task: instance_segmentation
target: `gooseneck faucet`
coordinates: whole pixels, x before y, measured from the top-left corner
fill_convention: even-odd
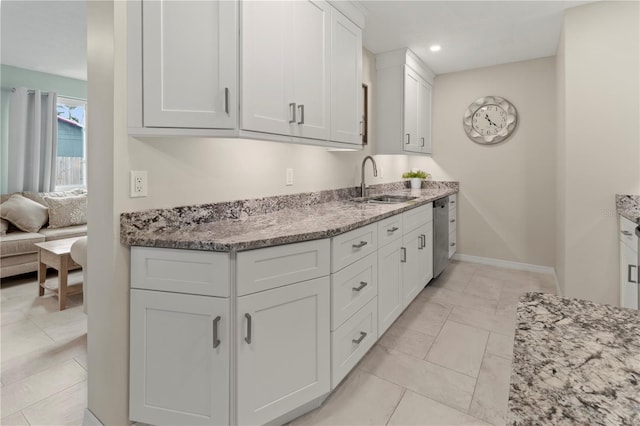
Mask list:
[[[368,159],[371,160],[373,167],[373,176],[377,178],[377,166],[375,161],[373,157],[371,156],[366,156],[363,160],[361,170],[361,197],[366,197],[365,171],[365,164]]]

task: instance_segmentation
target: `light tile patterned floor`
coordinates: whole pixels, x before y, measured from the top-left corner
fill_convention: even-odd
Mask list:
[[[0,291],[1,333],[0,355],[1,359],[0,381],[1,386],[0,425],[80,425],[87,405],[87,383],[86,340],[87,322],[82,305],[82,294],[68,297],[67,309],[58,312],[57,296],[47,291],[43,297],[38,297],[36,273],[2,279]],[[69,277],[70,285],[81,283],[82,277],[81,271],[73,271]],[[57,280],[56,273],[51,270],[47,280]]]
[[[550,275],[512,270],[464,262],[452,262],[438,279],[426,287],[321,407],[293,421],[293,425],[504,425],[507,407],[517,300],[520,295],[529,291],[555,293],[554,278]]]
[[[520,294],[529,291],[555,292],[553,276],[453,261],[442,275],[421,293],[321,407],[291,423],[298,425],[501,425],[505,422],[517,301]],[[37,296],[37,285],[34,274],[15,278],[3,279],[0,291],[1,305],[1,369],[0,380],[2,399],[0,425],[80,425],[87,402],[86,317],[82,311],[82,295],[71,296],[66,311],[57,311],[57,298],[53,295]],[[72,283],[81,281],[80,271],[71,274]]]

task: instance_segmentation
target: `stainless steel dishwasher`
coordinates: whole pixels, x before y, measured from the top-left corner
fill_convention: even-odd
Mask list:
[[[448,264],[449,260],[449,196],[438,200],[433,203],[433,233],[434,237],[433,246],[433,276],[434,278],[438,277]]]

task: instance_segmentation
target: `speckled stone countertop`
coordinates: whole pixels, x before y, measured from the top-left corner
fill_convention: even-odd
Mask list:
[[[636,223],[640,224],[640,195],[622,195],[616,194],[616,207],[618,214]]]
[[[347,188],[339,190],[271,197],[261,199],[237,201],[127,213],[121,215],[121,243],[125,245],[214,251],[238,251],[331,237],[428,203],[432,201],[458,192],[458,182],[423,182],[423,189],[415,190],[406,189],[404,181],[394,184],[387,184],[374,187],[370,195],[381,193],[418,196],[415,200],[399,204],[377,204],[357,203],[349,200],[357,195],[356,188]]]
[[[547,294],[529,293],[519,299],[509,402],[508,425],[640,425],[640,315],[638,311],[597,304],[587,301],[562,298]]]

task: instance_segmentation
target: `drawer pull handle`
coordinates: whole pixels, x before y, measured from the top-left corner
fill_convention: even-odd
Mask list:
[[[457,244],[455,243],[451,243],[450,246],[453,247]]]
[[[368,244],[367,241],[362,241],[358,244],[353,244],[352,247],[356,249],[358,249],[363,247]]]
[[[407,259],[406,258],[406,249],[405,247],[401,247],[402,254],[401,261],[402,263],[406,263]]]
[[[457,202],[455,200],[451,200],[450,203],[450,204],[454,204]]]
[[[298,105],[298,109],[300,114],[300,118],[297,124],[304,124],[304,105]]]
[[[628,282],[631,283],[635,283],[639,282],[636,280],[632,280],[631,273],[632,275],[632,269],[637,267],[638,266],[629,264],[628,267]]]
[[[398,230],[400,228],[396,227],[391,227],[393,228],[387,229],[387,232],[392,233]]]
[[[457,220],[454,219],[450,220],[450,223],[455,223],[456,221]]]
[[[357,287],[352,287],[352,290],[358,292],[362,290],[362,289],[368,285],[368,283],[363,281],[361,281],[359,286]]]
[[[410,135],[408,132],[406,135],[407,139],[406,140],[406,144],[410,144]]]
[[[296,123],[296,103],[289,103],[290,115],[289,123]]]
[[[419,237],[420,244],[419,249],[421,250],[426,247],[426,236],[425,234],[421,234]]]
[[[213,348],[217,348],[220,344],[221,342],[218,337],[218,325],[222,317],[218,316],[213,320]]]
[[[249,313],[245,313],[245,317],[247,320],[247,331],[246,335],[244,339],[246,343],[251,344],[252,336],[252,318],[250,314]]]
[[[632,236],[633,234],[631,232],[624,230],[620,232],[622,233],[622,234],[626,236]]]
[[[357,339],[352,339],[352,342],[356,344],[360,344],[364,339],[367,335],[367,333],[365,332],[360,332],[360,337]]]

